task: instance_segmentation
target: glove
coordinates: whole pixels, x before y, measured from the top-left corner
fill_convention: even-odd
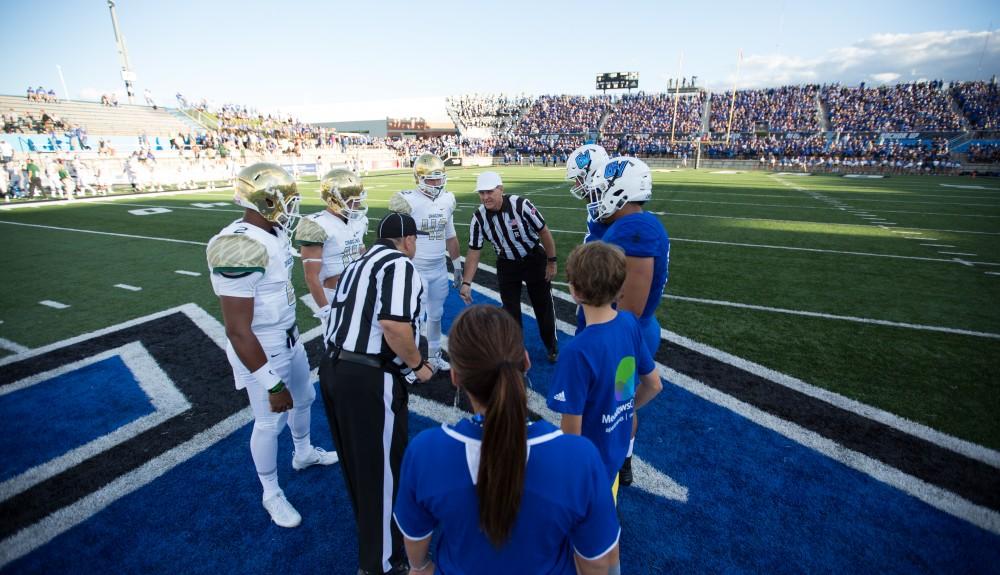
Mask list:
[[[318,310],[313,316],[317,318],[322,322],[324,322],[329,318],[331,310],[331,305],[326,305]]]
[[[453,278],[453,288],[460,289],[464,278],[462,264],[461,259],[457,258],[452,261],[454,269]]]

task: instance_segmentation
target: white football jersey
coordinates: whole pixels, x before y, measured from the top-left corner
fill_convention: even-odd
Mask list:
[[[265,350],[286,348],[287,331],[295,325],[296,315],[295,310],[296,300],[291,280],[291,271],[294,259],[285,232],[275,226],[274,235],[256,226],[237,220],[226,227],[209,241],[206,251],[213,289],[216,295],[249,298],[254,298],[254,313],[251,328]]]
[[[368,224],[367,218],[352,220],[345,220],[325,209],[319,212],[305,216],[300,221],[294,236],[294,244],[297,248],[302,245],[322,245],[322,266],[319,277],[321,283],[328,278],[341,275],[346,266],[360,257]]]
[[[421,268],[445,266],[446,245],[445,240],[455,237],[456,233],[453,218],[457,203],[454,195],[446,190],[442,191],[436,199],[432,199],[418,190],[403,190],[390,199],[390,210],[410,213],[419,229],[428,233],[428,235],[417,235],[416,253],[413,259],[414,265]],[[396,209],[406,207],[397,204],[401,199],[410,207],[408,212],[404,209]]]

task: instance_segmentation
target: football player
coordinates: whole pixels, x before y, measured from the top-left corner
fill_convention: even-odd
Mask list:
[[[286,499],[278,483],[277,464],[278,437],[287,422],[294,442],[293,468],[299,470],[316,464],[329,465],[337,461],[337,455],[312,445],[310,439],[310,407],[315,397],[315,391],[309,380],[309,364],[295,324],[296,300],[290,277],[293,262],[289,234],[298,217],[299,192],[294,181],[286,171],[274,164],[259,163],[245,168],[237,175],[234,202],[245,208],[243,217],[231,223],[208,242],[207,255],[213,289],[220,299],[227,338],[226,353],[233,370],[237,389],[246,389],[254,416],[254,424],[250,442],[251,453],[263,490],[263,505],[278,526],[294,527],[300,524],[301,516]]]
[[[566,164],[566,180],[573,182],[570,192],[576,199],[581,200],[593,201],[588,195],[585,184],[588,176],[598,168],[602,168],[609,160],[609,156],[603,147],[595,144],[586,144],[573,151],[568,158]],[[588,232],[584,239],[584,243],[601,239],[608,226],[591,217],[588,210],[587,224]]]
[[[607,226],[602,238],[605,242],[617,245],[626,253],[626,277],[616,308],[631,311],[638,319],[644,343],[654,358],[660,343],[660,326],[655,312],[660,302],[668,276],[670,244],[666,230],[655,215],[644,211],[643,206],[652,196],[652,176],[648,165],[635,157],[618,157],[605,164],[602,169],[592,170],[586,182],[586,189],[593,199],[588,205],[589,217]],[[626,486],[632,483],[631,459],[638,418],[634,418],[632,437],[627,457],[620,473],[619,484]]]
[[[329,323],[330,301],[344,268],[364,253],[364,236],[367,230],[367,194],[359,177],[347,169],[333,169],[323,177],[320,184],[320,196],[326,206],[322,211],[303,217],[295,231],[293,244],[300,249],[307,286],[316,304],[321,309],[317,315],[323,324],[324,334]]]
[[[447,181],[444,162],[435,154],[423,153],[414,162],[413,171],[417,189],[405,190],[394,194],[389,200],[389,211],[410,214],[420,229],[428,234],[417,236],[416,255],[411,259],[419,272],[424,285],[422,306],[426,313],[426,335],[428,342],[428,362],[435,371],[450,371],[450,366],[441,354],[441,324],[444,302],[448,292],[447,264],[444,258],[446,252],[454,267],[453,284],[457,289],[462,284],[462,269],[457,238],[453,218],[456,202],[454,195],[445,189]]]

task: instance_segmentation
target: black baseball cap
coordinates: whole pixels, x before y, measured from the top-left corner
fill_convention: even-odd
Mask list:
[[[391,212],[383,217],[378,226],[378,239],[402,238],[407,236],[424,235],[428,235],[428,233],[418,229],[414,220],[410,215],[396,212]]]

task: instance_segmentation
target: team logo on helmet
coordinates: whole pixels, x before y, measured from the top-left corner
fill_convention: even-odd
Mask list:
[[[575,160],[577,167],[584,170],[588,168],[591,162],[590,150],[587,150],[577,156]]]

